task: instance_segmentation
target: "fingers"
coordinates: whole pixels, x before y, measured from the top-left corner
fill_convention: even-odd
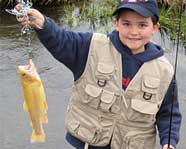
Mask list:
[[[21,9],[20,5],[16,5],[15,8],[17,11],[20,11]]]
[[[29,9],[27,13],[28,13],[28,16],[29,18],[27,23],[31,23],[29,24],[32,25],[32,26],[40,29],[43,28],[44,23],[45,19],[43,15],[44,14],[41,14],[38,10],[34,9]]]
[[[25,24],[29,23],[29,18],[26,16],[18,16],[16,17],[19,23],[20,21],[22,25],[26,25]]]
[[[23,25],[27,25],[28,24],[32,26],[33,27],[40,29],[42,29],[44,24],[45,19],[44,17],[38,10],[30,8],[31,9],[26,10],[26,15],[21,15],[17,16],[17,20]],[[14,8],[21,13],[21,7],[20,9],[19,5]]]
[[[28,10],[27,13],[26,17],[25,15],[21,16],[23,15],[17,16],[16,17],[18,21],[19,23],[20,21],[22,25],[24,25],[30,23],[32,21],[34,21],[34,18],[32,14],[32,11]]]

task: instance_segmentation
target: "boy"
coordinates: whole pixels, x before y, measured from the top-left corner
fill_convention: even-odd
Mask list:
[[[163,55],[163,50],[158,46],[150,42],[151,37],[159,28],[159,11],[156,0],[121,0],[118,6],[114,12],[114,22],[116,30],[106,36],[106,35],[95,33],[77,33],[66,31],[55,24],[50,18],[44,17],[41,13],[34,9],[28,10],[28,14],[36,19],[29,20],[28,18],[20,19],[23,24],[31,24],[35,29],[41,42],[51,53],[54,57],[65,65],[73,72],[74,78],[74,85],[72,89],[72,93],[66,116],[66,122],[67,132],[66,139],[71,145],[79,149],[87,148],[96,149],[154,149],[155,145],[156,131],[155,126],[159,129],[160,142],[163,149],[167,149],[168,145],[169,129],[169,123],[171,107],[173,68]],[[179,109],[178,100],[174,99],[174,105],[171,139],[171,148],[175,148],[179,138],[179,132],[181,121],[181,116]]]

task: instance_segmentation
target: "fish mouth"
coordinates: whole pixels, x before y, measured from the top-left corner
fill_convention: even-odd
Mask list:
[[[22,77],[26,77],[31,79],[35,79],[33,78],[38,79],[40,80],[40,78],[37,72],[33,62],[31,61],[30,60],[28,65],[22,65],[18,66],[18,72]]]
[[[28,75],[33,73],[29,67],[28,65],[20,65],[22,66],[18,66],[18,72],[21,74],[28,74]]]

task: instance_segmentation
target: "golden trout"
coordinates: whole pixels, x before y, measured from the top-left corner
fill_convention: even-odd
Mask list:
[[[24,101],[23,106],[25,110],[29,113],[29,115],[31,122],[32,129],[33,129],[30,140],[32,142],[44,142],[45,140],[45,133],[43,127],[43,123],[47,123],[48,122],[47,113],[48,106],[47,105],[46,98],[42,82],[31,59],[29,61],[29,65],[18,66],[18,72],[21,78],[22,88],[23,89]]]

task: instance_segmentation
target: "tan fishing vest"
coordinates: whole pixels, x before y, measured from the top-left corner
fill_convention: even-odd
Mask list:
[[[155,127],[155,117],[161,105],[171,80],[173,75],[173,69],[164,56],[150,61],[143,64],[137,73],[131,81],[125,91],[122,88],[122,64],[121,55],[112,44],[108,37],[102,34],[98,34],[94,34],[91,42],[90,49],[86,66],[84,73],[82,75],[74,84],[70,101],[67,111],[66,122],[67,131],[77,138],[86,143],[85,148],[88,148],[88,145],[99,146],[105,146],[111,142],[111,149],[154,149],[155,145],[156,132]]]

